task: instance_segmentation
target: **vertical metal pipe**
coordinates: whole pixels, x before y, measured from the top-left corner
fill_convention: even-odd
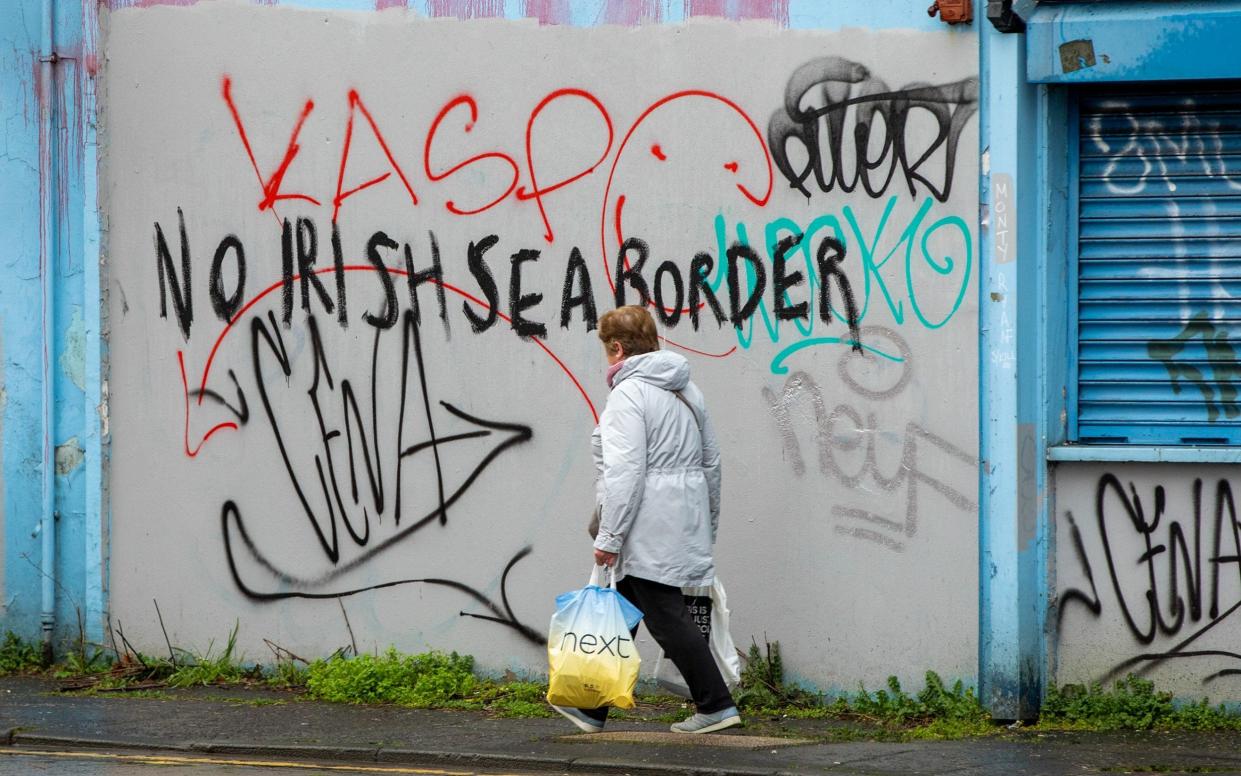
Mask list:
[[[41,505],[40,519],[42,587],[41,623],[44,659],[51,662],[55,621],[55,595],[56,551],[54,431],[55,399],[53,363],[54,341],[54,283],[59,235],[56,210],[57,192],[54,149],[56,144],[54,101],[55,64],[57,60],[54,35],[55,0],[42,0],[42,27],[39,61],[38,103],[40,120],[39,141],[40,220],[39,225],[40,255],[40,284],[42,308],[41,337],[41,410],[42,432]]]

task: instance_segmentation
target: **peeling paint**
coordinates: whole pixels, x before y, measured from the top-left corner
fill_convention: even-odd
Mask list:
[[[407,4],[406,0],[375,0],[374,6],[376,11],[380,11],[392,8],[399,8],[403,9],[407,8]]]
[[[55,447],[55,469],[58,476],[67,476],[80,467],[84,459],[84,450],[79,441],[78,437],[74,436]]]
[[[109,433],[109,424],[110,420],[109,411],[109,388],[107,380],[101,380],[101,402],[96,408],[99,416],[100,424],[100,434],[106,440]]]
[[[79,389],[85,390],[85,353],[86,347],[85,324],[80,306],[75,305],[73,311],[70,324],[65,333],[64,349],[59,359],[59,363],[62,371]]]

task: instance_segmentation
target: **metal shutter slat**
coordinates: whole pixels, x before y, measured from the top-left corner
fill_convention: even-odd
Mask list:
[[[1195,178],[1201,176],[1214,177],[1221,163],[1227,170],[1241,170],[1241,157],[1230,154],[1223,154],[1209,160],[1177,155],[1156,157],[1149,155],[1142,157],[1125,156],[1118,158],[1110,154],[1082,158],[1079,169],[1082,180],[1107,179],[1120,176],[1136,181],[1158,169],[1162,177],[1170,178],[1174,183],[1176,178]]]
[[[1079,298],[1082,302],[1093,301],[1109,301],[1154,299],[1167,300],[1189,299],[1208,306],[1223,293],[1241,299],[1241,283],[1235,278],[1206,277],[1202,278],[1136,277],[1114,276],[1110,278],[1082,280],[1079,287]],[[1170,273],[1175,271],[1176,267],[1164,267]]]
[[[1124,422],[1095,421],[1088,424],[1079,435],[1079,441],[1084,443],[1107,444],[1131,443],[1137,441],[1157,444],[1164,439],[1176,439],[1178,443],[1203,445],[1210,444],[1234,444],[1234,438],[1229,435],[1221,435],[1221,429],[1213,422],[1196,423],[1181,421],[1163,422],[1144,420],[1147,431],[1136,439],[1132,437],[1132,424]]]
[[[1094,362],[1082,360],[1080,364],[1080,385],[1109,390],[1114,386],[1135,383],[1149,383],[1167,387],[1169,375],[1163,361],[1155,358],[1148,357],[1141,361],[1102,361]],[[1202,358],[1177,358],[1173,363],[1187,374],[1193,371],[1204,373],[1212,369],[1228,369],[1236,366],[1225,361]]]
[[[1207,420],[1206,411],[1201,401],[1184,402],[1186,396],[1199,400],[1204,397],[1198,383],[1192,379],[1193,375],[1187,372],[1179,382],[1169,385],[1166,380],[1161,382],[1095,383],[1083,383],[1080,400],[1085,407],[1097,406],[1106,407],[1134,404],[1144,406],[1157,405],[1161,407],[1159,418],[1166,418],[1168,412],[1174,418],[1188,420]]]
[[[1227,197],[1205,196],[1186,197],[1180,196],[1110,198],[1100,201],[1094,200],[1081,202],[1080,214],[1083,221],[1102,219],[1131,218],[1158,219],[1185,218],[1213,218],[1241,216],[1241,190]]]
[[[1233,258],[1202,259],[1196,258],[1163,262],[1137,261],[1127,258],[1106,260],[1082,261],[1079,267],[1082,290],[1097,283],[1135,279],[1140,281],[1219,282],[1233,282],[1241,272],[1241,257]]]
[[[1171,249],[1166,255],[1170,257],[1177,257],[1176,246],[1171,241],[1187,238],[1241,238],[1241,218],[1198,218],[1175,216],[1161,219],[1099,218],[1079,221],[1079,240],[1152,238],[1170,241]]]
[[[1163,259],[1173,255],[1183,259],[1198,258],[1241,258],[1241,239],[1205,239],[1162,240],[1148,239],[1116,239],[1105,241],[1101,240],[1080,244],[1079,257],[1084,260],[1135,259],[1140,258]]]
[[[1143,299],[1130,298],[1116,301],[1080,301],[1079,306],[1079,321],[1104,321],[1139,322],[1155,320],[1188,322],[1204,314],[1208,320],[1230,320],[1241,321],[1241,299],[1233,299],[1226,301]]]
[[[1131,89],[1122,94],[1082,94],[1080,100],[1082,115],[1129,114],[1138,108],[1150,113],[1173,110],[1177,107],[1197,108],[1201,112],[1210,112],[1212,108],[1232,110],[1237,103],[1236,91],[1229,85],[1214,89],[1210,84],[1194,89],[1192,95],[1161,92],[1145,93]]]
[[[1152,197],[1162,198],[1173,192],[1179,197],[1196,197],[1215,196],[1219,194],[1219,183],[1217,176],[1199,175],[1166,176],[1152,168],[1151,175],[1157,174],[1161,177],[1159,185],[1150,185],[1150,176],[1135,176],[1115,174],[1106,178],[1081,179],[1080,196],[1083,202],[1101,198],[1106,199],[1114,199],[1119,191],[1127,198],[1138,199]],[[1236,168],[1229,166],[1230,171]]]
[[[1112,341],[1081,341],[1079,348],[1078,358],[1081,368],[1098,363],[1107,362],[1113,362],[1117,364],[1129,364],[1137,362],[1151,363],[1148,346],[1145,340],[1138,342]]]
[[[1079,326],[1079,349],[1091,342],[1096,342],[1102,345],[1104,341],[1135,342],[1147,342],[1153,340],[1167,340],[1182,334],[1186,324],[1179,322],[1141,320],[1136,322],[1126,321],[1082,321]],[[1241,321],[1215,323],[1217,336],[1225,337],[1231,342],[1241,342]]]
[[[1165,444],[1241,444],[1241,89],[1215,83],[1201,90],[1088,92],[1079,96],[1076,334],[1077,338],[1076,401],[1077,441],[1086,442]]]

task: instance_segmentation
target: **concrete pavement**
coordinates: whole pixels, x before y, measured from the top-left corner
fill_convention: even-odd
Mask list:
[[[19,746],[0,747],[0,776],[534,776],[510,771],[462,771],[376,763],[351,764],[338,762],[318,762],[301,759],[295,761],[266,758],[239,758],[213,755],[49,748],[40,750]]]
[[[912,743],[825,742],[828,722],[816,721],[761,722],[734,736],[681,737],[666,733],[666,723],[621,720],[610,722],[607,735],[579,735],[562,719],[496,719],[480,713],[329,704],[299,700],[291,694],[260,690],[210,690],[178,692],[169,697],[68,696],[55,692],[55,684],[43,679],[0,678],[0,742],[19,748],[62,747],[117,751],[149,751],[436,767],[460,771],[492,770],[673,776],[811,774],[890,776],[901,774],[1015,775],[1020,776],[1131,772],[1241,774],[1241,734],[1038,734],[1018,731],[980,740]]]

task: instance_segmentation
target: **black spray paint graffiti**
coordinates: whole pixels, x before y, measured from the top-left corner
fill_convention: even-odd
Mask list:
[[[499,604],[460,581],[422,577],[372,583],[365,568],[370,558],[435,521],[446,525],[449,510],[498,454],[532,437],[529,426],[482,420],[447,402],[431,403],[422,354],[423,306],[429,323],[436,312],[447,337],[452,331],[440,243],[430,231],[423,251],[377,230],[365,241],[365,263],[347,263],[342,232],[332,223],[328,239],[310,218],[282,222],[280,281],[247,302],[246,251],[240,238],[230,234],[218,243],[209,269],[210,312],[239,338],[248,327],[253,385],[228,369],[231,388],[187,388],[187,398],[216,405],[232,415],[234,427],[248,427],[252,418],[267,419],[298,505],[305,518],[311,564],[283,562],[263,531],[269,516],[247,526],[239,499],[225,502],[221,515],[228,566],[239,589],[254,600],[337,597],[414,581],[451,587],[482,603],[492,614],[474,616],[508,625],[535,641],[537,633],[517,620],[507,603],[506,585],[510,570],[530,549],[520,550],[503,569]],[[630,237],[616,256],[616,304],[636,294],[642,303],[654,302],[666,325],[676,325],[684,302],[695,330],[703,308],[721,325],[740,326],[757,311],[768,286],[775,296],[778,319],[834,318],[833,299],[838,293],[855,350],[860,350],[859,314],[844,270],[845,247],[832,237],[819,240],[814,255],[820,281],[812,298],[793,305],[787,292],[806,282],[802,271],[788,271],[787,253],[801,245],[801,235],[784,238],[776,247],[770,285],[758,252],[738,242],[726,251],[718,271],[715,258],[704,252],[693,257],[687,282],[674,262],[664,261],[651,275],[646,242]],[[453,286],[471,333],[480,334],[505,323],[522,339],[545,339],[549,330],[536,310],[545,295],[531,292],[528,270],[540,257],[538,250],[518,249],[507,262],[487,256],[500,239],[488,234],[464,249],[468,291]],[[155,224],[156,272],[162,317],[174,318],[182,337],[189,341],[194,330],[194,262],[184,213],[178,208],[177,245]],[[564,329],[579,315],[588,330],[595,328],[596,310],[590,273],[578,249],[572,247],[565,271],[559,318]],[[362,323],[361,337],[373,336],[369,386],[341,378],[348,353],[328,354],[324,334],[327,327],[347,328]],[[447,446],[491,436],[499,441],[457,485],[449,484],[441,455]],[[433,462],[405,478],[430,485],[437,502],[415,510],[403,502],[401,467],[424,459]],[[417,369],[426,439],[407,445],[405,421],[416,414],[407,401],[412,369]],[[401,380],[381,379],[381,344],[401,340]],[[437,434],[437,414],[467,425],[470,430],[455,434]],[[308,337],[310,362],[297,370],[291,353]],[[380,407],[380,384],[390,387],[399,382],[400,398]],[[274,306],[263,319],[251,306],[270,292]],[[388,429],[396,421],[396,448],[381,445],[381,425]],[[304,393],[279,388],[297,378],[310,385]],[[508,308],[501,299],[504,280],[496,276],[508,264]],[[351,303],[360,288],[366,304]],[[305,438],[290,443],[290,431]]]
[[[709,308],[720,325],[727,321],[739,330],[759,309],[768,288],[767,272],[763,259],[753,247],[739,242],[733,244],[725,253],[728,310],[726,314],[710,283],[715,263],[710,253],[699,253],[693,259],[688,273],[689,289],[687,296],[679,269],[675,262],[665,261],[656,269],[652,283],[648,283],[641,273],[649,258],[649,249],[645,241],[630,237],[622,247],[617,261],[615,302],[617,306],[626,304],[626,285],[632,286],[639,296],[638,304],[654,307],[656,316],[667,326],[675,327],[682,315],[682,307],[688,298],[688,312],[693,329],[698,331],[700,308]],[[817,316],[824,324],[832,321],[832,280],[839,291],[845,310],[843,317],[851,332],[854,350],[861,350],[861,337],[858,326],[860,316],[850,282],[843,268],[846,256],[845,246],[833,237],[823,237],[815,249],[813,284],[818,286],[817,302],[806,300],[791,305],[788,292],[806,283],[806,274],[799,270],[789,271],[789,254],[803,244],[804,234],[798,233],[783,238],[771,246],[772,266],[772,312],[778,321],[812,320]],[[671,298],[665,296],[665,278],[671,278],[673,290]],[[625,264],[631,251],[636,254],[638,260]]]
[[[532,438],[532,430],[526,425],[489,421],[472,415],[447,402],[432,402],[422,350],[421,328],[412,309],[404,311],[399,328],[375,330],[369,385],[359,386],[333,376],[329,356],[315,316],[307,317],[312,373],[305,408],[289,407],[287,385],[294,374],[293,361],[274,313],[250,320],[251,354],[257,392],[294,491],[321,552],[319,563],[295,572],[271,560],[247,530],[240,508],[232,499],[223,505],[221,516],[225,548],[231,575],[244,594],[256,600],[341,597],[412,582],[443,586],[460,591],[488,609],[492,614],[460,613],[509,626],[536,644],[543,636],[518,620],[508,602],[507,581],[513,566],[532,551],[528,546],[517,552],[503,569],[498,605],[475,588],[458,581],[440,578],[410,578],[363,584],[365,563],[429,525],[447,525],[449,510],[501,453]],[[497,441],[457,482],[450,479],[440,455],[450,445],[487,438]],[[401,337],[399,381],[384,372],[379,348],[384,337]],[[402,476],[403,467],[419,463],[433,474],[426,486],[410,493]],[[397,406],[386,406],[378,397],[381,385],[400,384]],[[294,445],[286,441],[292,431],[305,432],[309,422],[314,445]],[[453,418],[470,430],[453,434],[439,433],[436,425]],[[395,444],[388,449],[380,445],[381,429],[391,429],[395,422]],[[274,402],[269,390],[274,384],[287,388],[280,402]],[[424,429],[411,438],[410,426]],[[391,515],[391,524],[383,525],[383,515]]]
[[[1187,322],[1182,331],[1172,338],[1151,340],[1147,344],[1148,355],[1155,360],[1161,361],[1167,371],[1175,393],[1180,395],[1183,381],[1191,385],[1200,392],[1207,409],[1208,421],[1215,422],[1222,417],[1235,418],[1241,414],[1241,406],[1238,402],[1238,382],[1241,378],[1241,366],[1236,349],[1230,340],[1227,330],[1212,323],[1207,312],[1200,312]],[[1207,376],[1201,361],[1194,359],[1176,360],[1194,340],[1198,340],[1205,351],[1211,375]]]
[[[833,320],[832,279],[846,308],[843,317],[857,343],[859,313],[845,269],[846,247],[834,237],[824,237],[812,248],[818,287],[817,299],[790,304],[787,293],[806,282],[805,272],[789,270],[789,254],[801,245],[802,235],[794,235],[772,246],[771,282],[763,259],[754,248],[737,241],[718,262],[708,251],[694,254],[685,273],[676,261],[664,260],[651,273],[650,250],[646,241],[631,236],[620,246],[615,260],[613,300],[616,307],[631,303],[652,306],[664,325],[675,329],[686,310],[691,327],[697,332],[704,318],[740,329],[758,311],[765,294],[771,293],[771,307],[779,320]],[[382,231],[373,232],[365,244],[366,265],[348,264],[338,224],[332,223],[330,265],[320,248],[319,230],[310,218],[283,221],[281,244],[281,322],[290,327],[296,307],[311,315],[318,309],[334,317],[340,328],[350,325],[346,273],[359,268],[371,271],[384,300],[380,308],[355,312],[355,317],[378,330],[395,327],[399,313],[397,275],[404,274],[411,308],[420,321],[419,287],[432,286],[444,330],[451,331],[440,246],[434,231],[428,231],[428,259],[421,258],[409,242],[401,244]],[[489,330],[503,318],[519,338],[548,338],[547,311],[538,311],[546,295],[531,289],[530,274],[542,257],[541,251],[522,247],[510,255],[506,308],[495,266],[504,262],[487,255],[501,240],[493,233],[468,243],[463,262],[470,276],[468,293],[483,304],[481,313],[470,301],[462,301],[462,312],[475,335]],[[189,342],[194,322],[194,261],[183,212],[178,208],[180,268],[174,260],[161,224],[155,223],[156,269],[161,318],[168,318],[170,308],[184,339]],[[210,268],[209,289],[213,312],[220,322],[232,323],[245,298],[247,272],[245,247],[239,237],[229,233],[218,243]],[[597,309],[590,270],[578,247],[571,247],[564,272],[558,319],[564,329],[579,315],[587,332],[596,329]],[[231,257],[236,272],[230,287],[224,276],[225,259]],[[724,282],[714,281],[718,269]]]
[[[841,403],[829,412],[821,388],[809,374],[797,371],[787,379],[781,394],[764,387],[763,393],[782,436],[785,456],[797,476],[804,475],[806,468],[796,430],[800,424],[795,422],[792,411],[807,401],[814,414],[814,425],[820,472],[853,491],[872,483],[888,494],[905,487],[905,511],[899,520],[858,507],[834,504],[831,514],[842,521],[835,528],[836,533],[871,542],[898,552],[905,550],[905,540],[916,535],[919,521],[919,487],[928,486],[960,510],[973,512],[977,503],[958,489],[924,471],[919,464],[927,446],[974,469],[977,458],[914,422],[906,423],[900,463],[892,476],[885,476],[880,467],[875,443],[879,432],[877,416],[872,411],[864,417],[855,407]],[[856,364],[876,357],[847,350],[838,361],[838,379],[854,393],[868,400],[886,400],[903,392],[911,377],[911,351],[907,343],[895,332],[882,326],[862,327],[863,336],[891,342],[902,357],[900,374],[892,385],[876,388],[862,384],[851,371]],[[856,472],[846,471],[837,458],[838,453],[850,454],[865,445],[863,463]],[[850,425],[838,424],[844,418]]]
[[[968,121],[978,108],[978,80],[972,78],[941,85],[911,84],[894,91],[862,65],[833,55],[815,59],[799,67],[787,81],[783,106],[769,121],[767,136],[773,160],[791,187],[810,197],[806,181],[812,174],[820,191],[854,192],[858,185],[872,198],[881,197],[899,176],[913,197],[920,185],[941,203],[949,199],[959,139]],[[939,124],[936,136],[919,152],[909,125],[913,111],[925,111]],[[936,181],[923,168],[942,147],[944,154],[942,180]],[[805,159],[799,165],[789,156],[789,143],[796,143]]]
[[[1204,683],[1226,676],[1241,675],[1241,651],[1202,648],[1197,643],[1241,608],[1241,595],[1234,601],[1221,600],[1223,590],[1233,588],[1220,580],[1223,567],[1234,566],[1231,572],[1241,583],[1241,531],[1230,481],[1220,478],[1213,489],[1213,505],[1204,537],[1203,514],[1204,483],[1200,477],[1193,482],[1191,508],[1178,519],[1167,516],[1167,497],[1163,485],[1156,485],[1145,502],[1133,481],[1126,486],[1111,472],[1099,478],[1095,495],[1096,529],[1110,584],[1121,616],[1134,640],[1145,648],[1160,638],[1180,638],[1170,648],[1140,653],[1117,664],[1104,678],[1103,682],[1134,670],[1143,675],[1168,660],[1207,658],[1214,670],[1204,676]],[[1105,612],[1083,533],[1071,513],[1066,513],[1074,550],[1089,589],[1069,588],[1059,594],[1057,623],[1059,629],[1071,603],[1081,604],[1097,619]],[[1237,667],[1218,669],[1219,660],[1237,661]],[[1203,563],[1204,548],[1207,554],[1207,567]],[[1204,584],[1210,598],[1204,601]]]

